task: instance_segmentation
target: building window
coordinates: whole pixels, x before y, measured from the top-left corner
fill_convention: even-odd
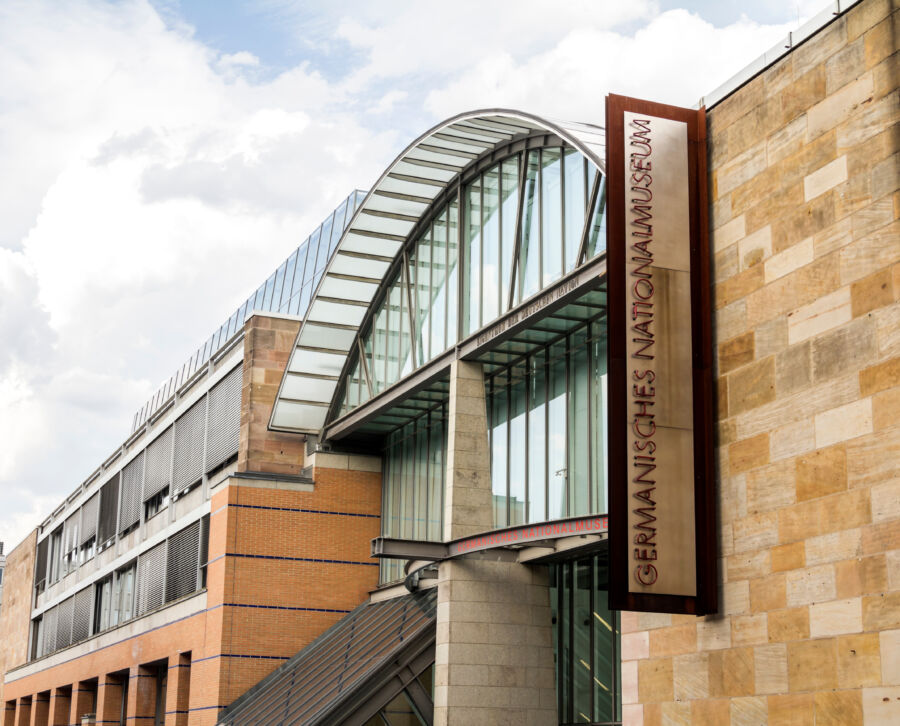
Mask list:
[[[110,627],[114,626],[132,619],[135,613],[134,609],[136,570],[136,561],[116,572],[112,594],[110,622]]]
[[[600,556],[550,566],[550,590],[555,658],[559,725],[621,723],[620,629],[618,613],[608,610],[607,585],[607,560]]]
[[[43,619],[41,615],[32,621],[32,628],[31,633],[32,637],[31,644],[31,654],[30,659],[35,660],[43,655],[42,649],[43,637]]]
[[[81,545],[79,553],[79,565],[83,564],[94,557],[96,546],[96,537],[91,537]]]
[[[113,575],[109,575],[95,585],[95,597],[93,627],[93,633],[96,634],[104,631],[110,627],[112,612],[112,597]]]
[[[420,540],[441,541],[443,537],[443,505],[447,440],[446,420],[446,404],[441,404],[389,435],[383,459],[385,468],[382,509],[382,532],[383,536]],[[381,582],[389,582],[403,577],[403,562],[383,559],[381,563]]]
[[[59,526],[50,536],[50,552],[49,556],[50,560],[49,569],[49,584],[53,584],[60,578],[60,567],[62,556],[63,527]]]
[[[164,490],[156,494],[146,501],[144,506],[145,510],[145,521],[147,521],[166,508],[168,504],[169,498],[168,490]]]
[[[514,526],[528,522],[605,512],[607,508],[606,487],[606,338],[604,326],[596,321],[560,337],[548,345],[491,374],[486,380],[488,401],[494,518],[495,527]]]

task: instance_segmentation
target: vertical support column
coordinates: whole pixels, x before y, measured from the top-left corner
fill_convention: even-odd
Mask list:
[[[50,691],[35,694],[32,701],[31,717],[30,726],[48,726],[50,706]]]
[[[122,708],[123,683],[122,678],[111,674],[99,677],[96,713],[97,724],[108,723],[120,723]]]
[[[155,718],[156,704],[156,669],[142,666],[133,666],[130,670],[130,679],[127,698],[127,717],[128,723],[137,726],[144,724],[152,724]]]
[[[189,713],[191,666],[191,653],[181,653],[170,656],[167,692],[166,697],[166,707],[165,726],[187,726]]]
[[[502,723],[515,723],[524,726],[557,726],[549,589],[546,568],[525,566],[513,561],[498,561],[496,554],[482,557],[473,555],[439,564],[434,709],[434,726],[491,726]],[[457,360],[451,365],[444,529],[445,539],[455,539],[492,528],[492,500],[486,407],[482,365]]]
[[[57,687],[52,691],[50,707],[49,726],[68,726],[71,703],[71,694],[72,690],[71,686]]]
[[[27,696],[18,698],[16,709],[16,716],[15,720],[16,726],[30,726],[32,701],[32,696]]]
[[[95,691],[92,683],[86,682],[79,682],[73,685],[70,706],[70,711],[68,723],[71,726],[79,726],[83,715],[95,712]]]
[[[16,706],[16,700],[10,700],[5,702],[3,716],[3,726],[15,726]]]

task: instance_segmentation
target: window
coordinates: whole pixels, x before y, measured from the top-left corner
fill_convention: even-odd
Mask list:
[[[30,659],[34,660],[42,656],[43,628],[43,619],[41,615],[32,621],[32,628],[31,633],[32,637],[31,642],[31,654]]]
[[[93,625],[93,633],[97,634],[109,628],[111,623],[113,575],[109,575],[95,585],[95,601]]]
[[[50,554],[49,577],[49,585],[54,583],[60,578],[60,566],[62,555],[63,527],[59,526],[51,535],[50,540]]]
[[[134,618],[135,581],[136,573],[136,561],[116,572],[112,594],[110,621],[110,628]]]
[[[79,565],[83,564],[94,557],[96,546],[96,537],[91,537],[81,545],[79,553]]]
[[[166,508],[169,500],[169,495],[167,490],[157,493],[145,502],[144,508],[145,510],[144,515],[145,521],[147,521]]]

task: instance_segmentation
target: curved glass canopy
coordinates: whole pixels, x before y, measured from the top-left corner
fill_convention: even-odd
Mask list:
[[[494,110],[463,114],[438,125],[411,144],[385,172],[356,211],[338,243],[312,299],[283,378],[270,423],[273,429],[319,434],[326,422],[361,404],[507,312],[601,251],[604,200],[602,127],[550,121],[519,112]]]

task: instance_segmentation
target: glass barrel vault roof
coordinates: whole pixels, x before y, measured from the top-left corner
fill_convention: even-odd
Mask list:
[[[279,390],[269,425],[272,429],[317,434],[322,430],[341,374],[367,312],[396,256],[400,255],[405,242],[440,193],[453,184],[472,162],[518,138],[540,133],[554,134],[575,148],[605,174],[605,135],[602,127],[581,123],[555,121],[515,110],[490,109],[459,114],[438,125],[415,140],[391,164],[357,208],[339,240],[307,310]]]

